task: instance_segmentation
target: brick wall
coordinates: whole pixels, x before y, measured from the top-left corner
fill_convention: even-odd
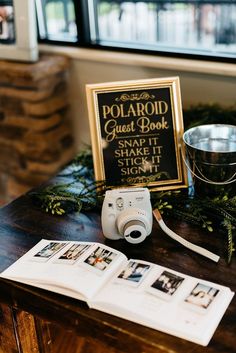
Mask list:
[[[56,173],[66,163],[72,159],[75,153],[75,149],[69,113],[69,106],[67,92],[67,86],[69,63],[69,59],[62,56],[51,56],[43,55],[36,64],[0,61],[0,200],[9,201],[45,181]]]

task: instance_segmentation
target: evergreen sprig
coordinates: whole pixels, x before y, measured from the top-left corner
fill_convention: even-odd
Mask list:
[[[197,104],[193,105],[186,109],[184,109],[183,116],[185,129],[197,126],[197,125],[214,124],[224,124],[235,125],[236,117],[236,104],[228,107],[224,107],[218,104]]]
[[[36,191],[29,192],[32,197],[45,211],[54,215],[61,216],[68,213],[75,212],[79,212],[82,210],[90,210],[100,206],[102,201],[102,194],[97,193],[99,188],[100,190],[104,183],[94,181],[94,175],[92,159],[92,153],[90,148],[87,148],[77,155],[73,161],[61,171],[58,175],[56,184],[49,185],[41,188]]]
[[[216,229],[227,235],[227,260],[229,264],[235,251],[236,221],[236,196],[230,197],[222,190],[218,196],[213,198],[193,196],[191,188],[187,192],[182,190],[151,192],[151,199],[153,208],[158,208],[162,214],[173,217],[203,228],[210,232]],[[82,210],[91,210],[96,208],[100,209],[103,201],[103,194],[98,190],[104,190],[106,185],[104,181],[98,182],[94,181],[94,174],[92,154],[91,148],[89,146],[78,154],[70,165],[61,172],[58,176],[59,181],[54,185],[49,185],[36,191],[29,193],[45,211],[54,215],[61,216],[71,212],[79,212]],[[230,124],[235,125],[236,117],[236,106],[225,108],[216,104],[206,105],[200,104],[184,110],[184,119],[185,129],[198,125],[216,123]]]
[[[227,234],[227,260],[230,264],[235,248],[234,241],[235,237],[236,221],[236,196],[230,198],[227,194],[213,198],[205,197],[203,198],[194,196],[190,188],[188,191],[184,190],[180,190],[151,192],[151,200],[153,208],[157,208],[162,214],[182,220],[189,223],[203,228],[212,233],[215,227],[223,232]],[[36,191],[29,193],[40,205],[45,211],[54,215],[61,216],[71,212],[78,212],[87,210],[100,209],[103,201],[103,193],[98,191],[103,189],[105,185],[104,181],[98,182],[94,181],[93,172],[93,167],[91,167],[92,155],[91,150],[88,149],[78,154],[68,169],[66,167],[59,175],[59,180],[62,178],[60,182],[52,185],[49,185]]]
[[[229,197],[225,195],[212,198],[208,197],[203,198],[187,194],[182,191],[174,191],[170,192],[160,192],[152,196],[153,207],[159,209],[161,213],[187,222],[206,229],[207,231],[212,232],[215,228],[227,235],[227,260],[230,264],[235,249],[236,223],[236,197]]]

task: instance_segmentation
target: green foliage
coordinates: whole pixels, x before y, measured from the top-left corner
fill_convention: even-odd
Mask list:
[[[70,165],[65,167],[65,168],[58,176],[55,184],[50,185],[40,188],[39,190],[30,192],[30,194],[35,201],[39,204],[42,209],[51,214],[59,216],[73,212],[79,212],[82,210],[90,210],[101,206],[102,199],[102,195],[97,192],[98,187],[102,187],[103,183],[102,182],[98,183],[94,181],[93,165],[92,158],[91,149],[87,148],[77,155]]]
[[[205,229],[211,233],[215,229],[227,235],[228,246],[227,247],[227,258],[229,263],[231,262],[232,256],[235,249],[234,243],[236,234],[235,232],[236,228],[236,196],[229,198],[227,194],[212,198],[206,197],[199,197],[190,195],[183,191],[170,191],[166,192],[159,192],[152,195],[153,208],[158,208],[160,212],[168,216],[182,220]]]
[[[229,263],[235,249],[234,243],[236,224],[236,196],[231,198],[227,195],[223,195],[213,198],[205,197],[203,198],[191,195],[188,190],[175,190],[171,191],[167,191],[151,192],[151,199],[153,208],[157,208],[164,215],[179,219],[192,224],[203,228],[210,232],[216,229],[227,234],[227,257]],[[105,184],[104,182],[95,182],[94,179],[91,149],[88,148],[77,155],[67,171],[67,167],[59,174],[58,179],[62,178],[60,182],[43,188],[36,192],[31,192],[31,196],[36,200],[45,211],[57,216],[62,216],[71,212],[77,212],[89,210],[100,209],[103,201],[103,195],[101,191]]]
[[[224,219],[223,224],[227,231],[227,236],[228,244],[227,248],[228,258],[228,263],[232,262],[231,261],[233,252],[235,251],[233,237],[233,229],[235,229],[235,226],[233,226],[230,220],[226,219]]]
[[[193,196],[190,191],[183,190],[151,192],[151,199],[153,207],[158,209],[163,215],[179,219],[192,224],[203,228],[210,233],[215,229],[227,235],[227,259],[230,264],[235,249],[236,217],[236,196],[230,197],[221,189],[219,193],[218,197],[210,198]],[[85,150],[78,154],[71,165],[63,170],[58,176],[56,185],[49,185],[31,194],[35,200],[45,211],[54,215],[61,216],[71,212],[79,212],[82,210],[100,209],[103,201],[103,197],[102,190],[104,190],[105,182],[95,182],[91,148],[87,147]],[[207,124],[214,124],[218,123],[235,125],[236,117],[236,106],[227,108],[224,108],[218,105],[202,105],[200,104],[189,108],[184,111],[184,119],[185,129],[198,125]],[[159,175],[155,175],[154,178],[158,179]]]
[[[197,104],[199,105],[194,105],[187,109],[185,109],[183,113],[185,129],[197,126],[197,125],[214,124],[226,124],[235,125],[236,119],[236,105],[229,107],[223,107],[217,104]]]

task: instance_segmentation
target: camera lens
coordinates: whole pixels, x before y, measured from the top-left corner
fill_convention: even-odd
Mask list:
[[[141,236],[141,232],[137,230],[133,230],[135,231],[131,231],[129,235],[131,238],[136,239],[140,237]]]
[[[145,224],[142,222],[138,220],[133,220],[128,222],[127,222],[123,229],[126,240],[130,242],[135,243],[139,242],[141,240],[146,237],[146,233]]]
[[[143,210],[133,207],[131,207],[124,210],[118,215],[117,220],[117,228],[120,234],[129,242],[133,244],[137,244],[145,240],[146,236],[150,234],[152,222],[152,219],[148,217],[147,213]]]

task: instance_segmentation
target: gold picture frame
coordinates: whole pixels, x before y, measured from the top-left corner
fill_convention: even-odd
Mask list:
[[[146,186],[153,190],[167,190],[187,187],[188,183],[186,167],[181,157],[183,127],[182,109],[179,78],[175,77],[111,82],[96,84],[87,84],[86,89],[94,168],[96,181],[105,181],[106,188],[129,186]]]

